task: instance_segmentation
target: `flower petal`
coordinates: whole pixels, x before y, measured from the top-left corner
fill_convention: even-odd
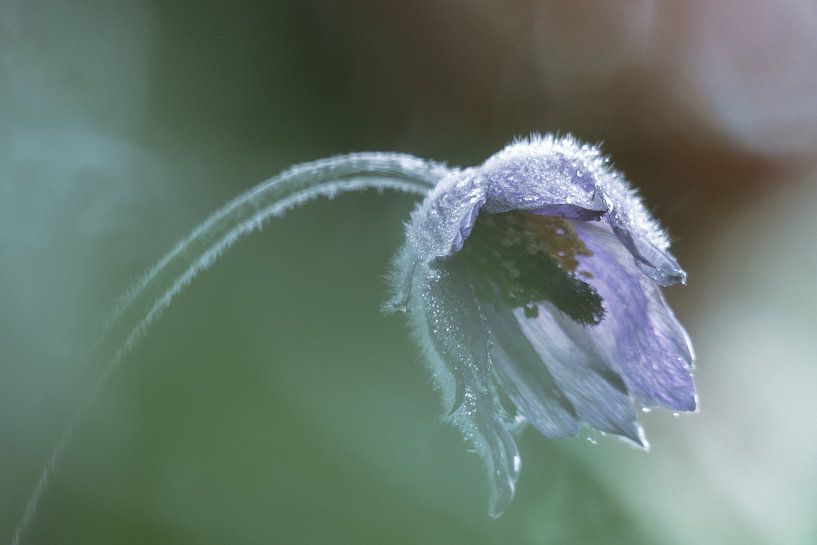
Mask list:
[[[541,214],[572,219],[598,219],[608,211],[609,207],[601,191],[588,171],[586,163],[598,156],[598,151],[590,147],[574,145],[572,140],[555,140],[550,138],[516,142],[489,158],[480,169],[480,175],[486,187],[487,199],[484,208],[488,213],[500,213],[515,210],[528,210]]]
[[[454,170],[438,184],[412,213],[407,232],[408,239],[420,261],[427,264],[438,258],[450,256],[461,249],[464,241],[470,233],[480,209],[486,199],[484,188],[477,179],[475,169]]]
[[[584,331],[591,329],[575,322],[550,303],[544,303],[538,306],[538,316],[532,318],[526,316],[523,310],[515,309],[513,313],[521,330],[551,374],[559,388],[571,403],[580,419],[598,430],[622,436],[643,447],[647,446],[642,429],[638,423],[632,400],[622,379],[596,351],[595,346],[584,336]]]
[[[468,236],[481,209],[489,213],[500,213],[515,210],[528,210],[533,213],[578,220],[597,220],[609,212],[610,204],[594,173],[603,162],[597,148],[579,144],[571,138],[557,139],[545,137],[515,143],[487,159],[481,167],[462,170],[454,170],[435,187],[412,215],[407,235],[422,263],[430,263],[439,258],[448,257],[459,251]]]
[[[578,432],[578,419],[573,405],[560,389],[547,367],[543,364],[539,356],[522,331],[512,311],[508,310],[497,311],[487,305],[483,307],[493,343],[491,350],[494,374],[503,390],[517,406],[524,417],[543,434],[548,437],[555,438],[575,436]]]
[[[601,226],[576,222],[575,229],[593,255],[580,257],[582,268],[593,275],[588,281],[598,292],[604,302],[606,316],[600,323],[587,329],[584,336],[623,378],[628,389],[646,406],[660,405],[679,411],[693,411],[696,407],[695,388],[690,371],[694,357],[688,336],[665,301],[659,287],[638,268],[620,241],[607,229]]]
[[[644,206],[640,197],[620,173],[614,170],[597,147],[580,143],[571,137],[556,138],[549,135],[515,142],[488,159],[479,171],[486,193],[485,210],[490,213],[499,213],[514,210],[528,210],[534,213],[584,221],[604,218],[616,235],[630,252],[641,270],[663,287],[685,282],[686,274],[668,251],[669,241],[666,234]]]
[[[483,460],[491,483],[490,510],[493,515],[499,515],[512,500],[521,463],[516,444],[506,424],[507,418],[492,383],[488,332],[473,290],[465,277],[454,272],[433,271],[424,266],[417,266],[411,292],[412,324],[417,339],[424,350],[425,357],[440,390],[451,421],[459,428]]]
[[[607,169],[597,178],[612,206],[605,219],[618,239],[627,249],[641,271],[661,286],[669,286],[686,283],[686,273],[669,252],[669,242],[668,237],[644,206],[639,195],[619,173]]]

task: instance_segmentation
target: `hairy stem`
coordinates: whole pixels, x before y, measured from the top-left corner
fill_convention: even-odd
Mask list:
[[[358,153],[297,165],[262,183],[231,201],[194,229],[190,235],[181,241],[120,299],[107,322],[90,356],[91,362],[100,369],[89,394],[71,419],[55,444],[32,492],[11,541],[12,545],[19,545],[23,535],[35,517],[39,502],[63,451],[97,391],[102,387],[110,374],[145,333],[153,321],[196,276],[215,262],[222,253],[242,237],[261,228],[266,220],[320,196],[331,198],[341,193],[371,189],[383,190],[389,189],[422,196],[450,171],[442,164],[425,161],[409,155],[388,153]]]

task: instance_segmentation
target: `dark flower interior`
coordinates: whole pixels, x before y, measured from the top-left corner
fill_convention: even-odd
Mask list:
[[[592,253],[578,235],[569,220],[521,211],[514,211],[500,214],[481,214],[462,249],[449,260],[449,266],[465,270],[482,303],[494,305],[497,310],[504,308],[522,308],[526,317],[538,317],[538,304],[549,302],[576,322],[587,325],[599,324],[605,313],[600,295],[586,280],[592,277],[588,271],[581,270],[579,257],[590,257]]]

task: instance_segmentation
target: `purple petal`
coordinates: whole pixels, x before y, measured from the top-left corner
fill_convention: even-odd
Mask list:
[[[626,437],[638,445],[646,447],[646,442],[636,416],[632,400],[622,379],[595,350],[582,333],[587,328],[576,323],[548,302],[538,306],[539,314],[536,318],[528,318],[520,308],[513,311],[521,330],[532,346],[560,389],[571,403],[580,419],[598,430]]]
[[[452,272],[434,273],[421,266],[415,275],[412,290],[412,325],[445,403],[450,412],[448,418],[460,429],[484,461],[492,487],[490,501],[492,514],[499,515],[512,500],[520,466],[520,459],[516,444],[506,425],[505,415],[490,379],[489,335],[478,302],[467,278]]]
[[[669,252],[669,239],[644,206],[640,197],[619,172],[614,170],[596,147],[584,145],[569,137],[558,139],[548,136],[516,142],[488,159],[480,169],[480,177],[485,187],[486,197],[484,208],[488,213],[498,213],[516,210],[528,210],[534,213],[584,221],[604,218],[632,256],[641,270],[663,287],[685,282],[686,275]]]
[[[681,411],[693,411],[696,407],[695,387],[690,373],[693,355],[687,335],[664,300],[659,287],[639,269],[622,243],[607,229],[601,226],[577,222],[574,227],[593,255],[580,257],[581,268],[593,275],[588,281],[598,292],[604,302],[606,316],[599,324],[586,328],[584,336],[623,378],[629,390],[646,406],[660,405]]]
[[[487,198],[484,208],[488,213],[500,213],[515,210],[530,210],[538,213],[570,218],[597,219],[607,212],[609,207],[587,166],[587,162],[598,155],[597,151],[591,148],[568,145],[568,141],[556,141],[549,138],[515,143],[489,158],[480,169],[480,176],[484,180]]]
[[[547,437],[555,438],[575,436],[578,432],[578,420],[575,410],[569,400],[559,388],[553,377],[521,330],[513,313],[507,310],[496,312],[489,304],[482,307],[486,316],[493,343],[491,350],[494,374],[503,390],[515,404],[528,421]]]
[[[635,261],[640,270],[661,286],[667,287],[673,285],[686,283],[686,273],[669,252],[654,245],[650,241],[639,235],[638,231],[631,229],[623,219],[621,215],[614,212],[607,216],[607,220],[617,238],[627,249]]]
[[[530,212],[535,214],[575,220],[585,221],[598,220],[604,214],[606,210],[590,209],[568,204],[553,204],[546,205],[530,210]]]
[[[663,287],[686,282],[686,274],[669,252],[669,241],[665,233],[644,206],[639,195],[619,173],[609,169],[601,170],[598,180],[608,200],[612,203],[610,212],[604,217],[613,232],[630,253],[641,271]]]
[[[479,168],[453,171],[436,186],[413,213],[408,232],[408,237],[421,263],[430,263],[437,259],[448,257],[459,251],[468,236],[481,209],[488,213],[500,213],[515,210],[528,210],[533,213],[579,220],[599,220],[609,211],[608,199],[598,182],[601,160],[597,148],[582,146],[570,139],[559,140],[544,138],[513,144],[491,157]]]
[[[408,239],[421,263],[427,264],[439,258],[447,257],[459,251],[472,229],[477,216],[486,199],[484,188],[477,178],[475,169],[467,169],[463,171],[453,171],[432,190],[418,208],[413,211],[407,233]]]

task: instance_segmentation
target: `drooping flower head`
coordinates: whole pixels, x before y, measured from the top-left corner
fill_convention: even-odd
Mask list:
[[[647,447],[636,416],[636,407],[665,406],[677,411],[694,411],[697,402],[690,372],[694,355],[686,335],[662,297],[660,287],[684,282],[685,275],[668,251],[668,240],[620,174],[614,171],[596,149],[567,138],[544,137],[517,142],[487,160],[481,167],[460,170],[399,153],[357,153],[296,165],[246,191],[216,211],[159,260],[120,300],[89,358],[103,369],[93,384],[92,393],[100,389],[108,377],[172,300],[236,241],[261,227],[267,220],[317,197],[375,188],[397,190],[424,197],[407,226],[407,241],[395,260],[392,277],[394,296],[386,308],[406,310],[443,398],[449,420],[458,426],[482,457],[491,477],[491,512],[498,515],[511,501],[521,462],[512,433],[528,422],[549,437],[574,436],[582,423]],[[92,403],[90,395],[69,420],[40,474],[14,532],[12,543],[17,545],[35,517],[41,497],[76,426]]]
[[[448,416],[485,460],[491,483],[491,512],[499,515],[511,501],[521,463],[512,433],[528,422],[549,438],[576,436],[583,424],[646,448],[647,444],[636,416],[638,407],[664,406],[675,411],[695,411],[696,397],[691,371],[694,357],[689,339],[662,296],[661,287],[685,282],[686,275],[669,252],[667,236],[645,209],[638,195],[597,149],[572,139],[547,136],[518,141],[491,157],[480,167],[451,171],[413,212],[407,228],[407,241],[395,261],[393,276],[394,296],[388,307],[406,310],[442,397]]]

